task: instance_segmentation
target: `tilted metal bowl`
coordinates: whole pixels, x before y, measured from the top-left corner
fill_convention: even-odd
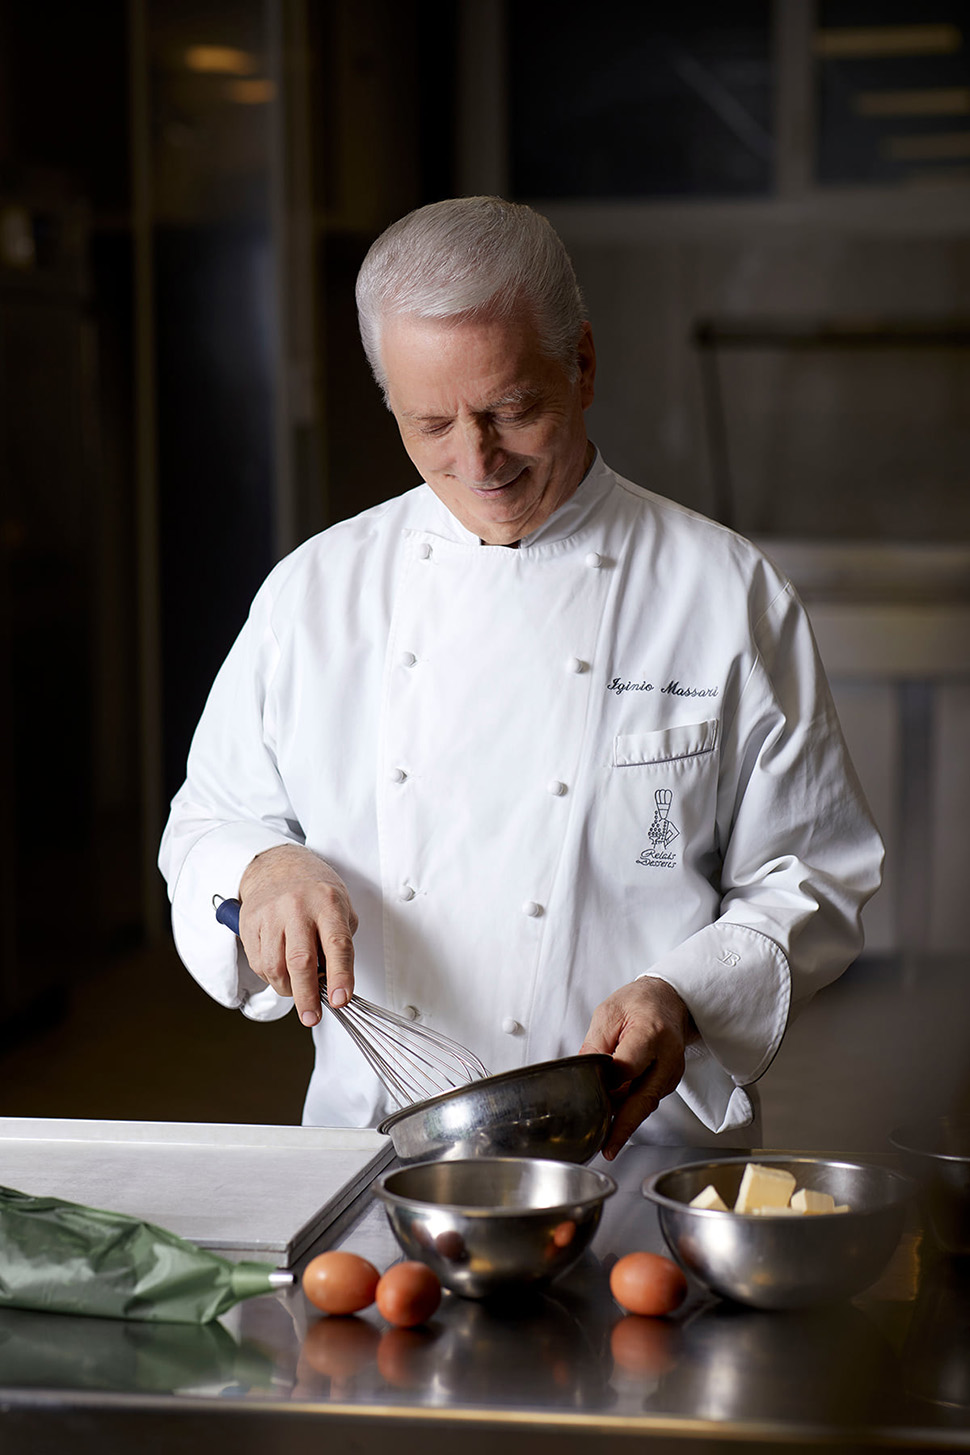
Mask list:
[[[572,1163],[540,1158],[476,1158],[464,1160],[443,1159],[410,1165],[384,1174],[375,1182],[374,1193],[383,1202],[392,1231],[407,1256],[427,1263],[447,1288],[466,1297],[481,1298],[518,1286],[540,1285],[564,1273],[585,1251],[600,1221],[604,1200],[616,1191],[616,1183],[606,1174]]]
[[[890,1143],[901,1153],[905,1168],[919,1184],[921,1206],[930,1231],[945,1252],[959,1255],[970,1254],[970,1117],[944,1116],[939,1118],[906,1125],[890,1134]]]
[[[603,1147],[612,1117],[608,1085],[612,1057],[596,1053],[537,1063],[480,1080],[401,1110],[385,1120],[378,1129],[390,1137],[397,1157],[403,1164],[439,1158],[466,1158],[484,1156],[529,1156],[580,1163],[588,1161]]]
[[[876,1281],[900,1241],[906,1204],[916,1190],[911,1180],[890,1169],[864,1163],[804,1155],[754,1154],[690,1163],[653,1175],[643,1183],[643,1194],[656,1205],[663,1237],[679,1261],[715,1293],[753,1307],[767,1309],[803,1308],[851,1297]],[[848,1204],[849,1212],[806,1216],[754,1215],[689,1207],[690,1200],[711,1183],[732,1209],[747,1162],[788,1170],[795,1177],[797,1187],[833,1194],[836,1204]]]

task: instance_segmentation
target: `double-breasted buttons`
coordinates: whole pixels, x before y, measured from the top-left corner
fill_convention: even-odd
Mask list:
[[[525,759],[530,769],[518,773],[514,786],[523,810],[528,862],[519,867],[519,887],[504,908],[519,928],[505,927],[514,937],[534,946],[552,929],[557,910],[539,899],[518,899],[523,890],[550,895],[558,856],[557,844],[578,788],[573,764],[577,733],[582,740],[583,711],[595,671],[592,655],[591,616],[607,585],[607,570],[617,562],[601,550],[580,550],[563,564],[562,588],[566,593],[561,627],[541,638],[545,645],[536,658],[536,676],[544,692],[555,693],[555,681],[570,675],[577,678],[573,691],[563,693],[562,756],[547,757],[538,751]],[[427,732],[427,705],[419,695],[425,684],[437,691],[440,683],[464,685],[468,670],[462,655],[461,641],[449,627],[440,637],[435,635],[435,611],[448,607],[446,591],[453,571],[466,569],[441,542],[417,539],[410,548],[415,565],[435,560],[439,568],[432,572],[415,571],[409,579],[416,594],[397,622],[396,648],[391,655],[391,669],[423,668],[406,681],[398,674],[402,710],[394,722],[394,753],[400,753],[404,761],[383,760],[390,825],[403,831],[389,840],[406,853],[405,844],[426,842],[422,830],[442,809],[423,776],[412,777],[408,756],[417,734]],[[428,860],[400,857],[389,875],[388,897],[401,905],[401,920],[421,914],[421,905],[430,906],[447,870],[431,855]],[[527,1028],[513,1016],[497,1013],[493,1030],[509,1036],[526,1036]],[[484,659],[490,668],[501,664],[501,651],[490,639]],[[401,877],[402,871],[414,872],[421,889]],[[407,1019],[417,1019],[416,1006],[403,1007]],[[571,774],[569,780],[553,775],[556,767]],[[409,639],[421,652],[404,649]],[[398,795],[392,785],[407,785]],[[559,801],[558,806],[548,805],[548,797]]]
[[[507,1017],[503,1019],[501,1028],[504,1033],[510,1036],[518,1035],[522,1033],[523,1029],[522,1025],[512,1017]]]

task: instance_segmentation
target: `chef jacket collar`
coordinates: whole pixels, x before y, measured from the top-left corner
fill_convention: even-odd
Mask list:
[[[522,538],[519,545],[520,550],[545,554],[547,548],[561,548],[589,526],[605,497],[612,489],[613,479],[597,448],[591,465],[575,491],[537,530]],[[435,496],[441,533],[469,546],[494,550],[492,546],[485,547],[479,536],[462,525],[455,515]]]

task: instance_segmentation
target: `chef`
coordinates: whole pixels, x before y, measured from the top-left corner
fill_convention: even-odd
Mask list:
[[[272,570],[211,690],[161,845],[160,865],[170,888],[175,942],[187,968],[217,1001],[263,1021],[295,1009],[316,1043],[303,1120],[322,1125],[375,1125],[395,1107],[336,1018],[320,1012],[317,965],[325,960],[332,1006],[360,994],[469,1045],[493,1073],[583,1050],[612,1054],[618,1092],[607,1157],[632,1136],[652,1142],[742,1145],[758,1141],[757,1087],[798,1008],[843,971],[861,948],[860,909],[879,884],[882,850],[847,754],[807,618],[789,582],[745,539],[616,475],[586,436],[585,412],[594,397],[594,339],[569,258],[550,224],[533,210],[494,198],[463,198],[425,206],[388,228],[367,254],[356,287],[364,348],[422,484],[306,542]],[[213,918],[214,895],[241,899],[239,941]]]

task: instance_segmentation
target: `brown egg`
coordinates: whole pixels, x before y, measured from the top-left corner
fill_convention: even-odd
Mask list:
[[[302,1344],[300,1362],[319,1374],[335,1379],[347,1378],[359,1372],[376,1358],[380,1337],[379,1331],[373,1324],[354,1316],[319,1319],[310,1326]]]
[[[377,1285],[375,1297],[378,1310],[389,1323],[401,1327],[411,1327],[424,1323],[437,1310],[441,1296],[441,1285],[435,1273],[426,1265],[417,1261],[404,1261],[389,1268],[383,1275]]]
[[[661,1319],[633,1314],[626,1314],[616,1322],[611,1332],[611,1352],[615,1365],[634,1375],[653,1377],[669,1372],[676,1364],[676,1344],[677,1326]]]
[[[302,1278],[303,1291],[312,1304],[328,1314],[343,1315],[354,1313],[373,1303],[380,1275],[377,1270],[368,1260],[349,1252],[331,1251],[317,1256],[305,1267]]]
[[[658,1254],[642,1251],[625,1255],[614,1264],[609,1275],[610,1289],[615,1299],[628,1312],[645,1316],[656,1316],[672,1313],[683,1301],[687,1292],[686,1277],[678,1265],[671,1260]]]

